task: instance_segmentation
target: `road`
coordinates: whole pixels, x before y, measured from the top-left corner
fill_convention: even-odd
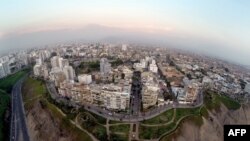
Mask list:
[[[133,73],[133,77],[131,90],[131,95],[130,99],[131,103],[130,101],[131,113],[133,115],[138,115],[140,112],[142,102],[140,101],[142,100],[141,91],[142,86],[141,85],[141,73],[138,71],[137,71]]]
[[[11,96],[11,107],[12,113],[11,111],[10,135],[10,141],[20,141],[18,140],[25,141],[29,141],[30,139],[29,140],[28,130],[26,124],[26,118],[25,116],[23,104],[22,97],[21,89],[24,78],[23,78],[20,80],[13,86]]]

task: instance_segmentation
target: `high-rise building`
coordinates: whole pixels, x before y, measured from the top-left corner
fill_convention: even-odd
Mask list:
[[[63,71],[66,77],[66,80],[74,80],[75,76],[75,71],[72,66],[65,66],[63,69]]]
[[[156,105],[158,98],[159,91],[159,87],[152,85],[145,85],[142,90],[142,101],[143,109],[146,109],[150,107],[151,106],[152,106]]]
[[[102,58],[100,62],[100,71],[102,75],[104,75],[108,74],[111,70],[111,65],[106,58]]]
[[[2,65],[6,75],[11,74],[11,70],[10,67],[9,62],[3,62]]]
[[[244,90],[250,94],[250,83],[247,83]]]
[[[51,58],[51,64],[52,68],[60,67],[59,64],[59,58],[61,57],[57,56],[55,56]]]
[[[33,67],[34,76],[35,75],[36,76],[40,76],[41,74],[41,65],[37,64]]]
[[[125,44],[122,45],[122,50],[125,51],[127,50],[127,45]]]
[[[8,74],[6,74],[3,66],[1,62],[0,64],[0,78],[2,78],[6,76]]]
[[[65,66],[69,66],[69,61],[67,59],[59,58],[59,66],[60,68],[64,68]]]
[[[158,73],[158,68],[156,64],[155,60],[152,60],[152,62],[149,66],[149,70],[154,73]]]

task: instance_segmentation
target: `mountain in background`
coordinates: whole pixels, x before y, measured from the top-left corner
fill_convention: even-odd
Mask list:
[[[98,25],[93,24],[84,27],[80,29],[67,29],[46,31],[34,32],[33,33],[17,34],[14,33],[6,35],[0,39],[0,51],[1,55],[8,52],[12,51],[16,51],[33,47],[44,47],[45,45],[58,43],[77,42],[97,42],[120,43],[136,43],[146,45],[165,46],[169,48],[176,48],[191,51],[197,53],[201,53],[235,62],[240,63],[244,65],[250,65],[246,60],[248,60],[249,54],[247,53],[240,53],[240,51],[231,47],[226,46],[222,43],[218,41],[213,41],[213,40],[200,37],[196,37],[185,34],[172,31],[160,32],[151,32],[140,30],[125,29]]]

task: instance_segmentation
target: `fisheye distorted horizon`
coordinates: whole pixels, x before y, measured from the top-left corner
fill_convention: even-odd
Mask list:
[[[250,42],[249,38],[250,32],[250,8],[249,10],[250,2],[245,0],[206,0],[202,1],[192,0],[182,0],[184,1],[168,0],[165,1],[159,0],[81,0],[67,1],[69,0],[50,0],[36,1],[24,0],[20,1],[16,0],[5,0],[0,2],[0,52],[6,52],[12,49],[20,49],[52,43],[67,41],[78,41],[84,38],[86,41],[113,40],[127,42],[132,41],[141,43],[147,39],[145,43],[157,43],[188,50],[204,53],[222,58],[245,65],[250,66],[249,58],[250,54]]]

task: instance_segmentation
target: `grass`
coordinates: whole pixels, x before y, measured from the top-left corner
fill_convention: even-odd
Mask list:
[[[209,114],[207,108],[204,107],[204,106],[200,109],[200,113],[203,117],[208,118]]]
[[[60,121],[59,125],[61,129],[66,129],[69,133],[74,135],[74,140],[81,141],[90,141],[92,140],[90,136],[89,136],[78,128],[73,125],[72,124],[68,118],[62,115],[61,112],[59,112],[56,106],[50,103],[45,99],[41,99],[42,103],[46,104],[43,106],[50,111],[51,115],[56,118],[60,120],[57,121]]]
[[[240,103],[239,103],[236,101],[227,96],[223,95],[221,95],[217,93],[211,91],[207,91],[203,94],[205,94],[204,102],[207,109],[211,110],[213,109],[217,110],[221,107],[220,106],[222,102],[229,110],[235,110],[240,108],[241,107]]]
[[[130,124],[123,124],[121,125],[116,125],[110,126],[110,131],[113,132],[121,132],[128,133],[130,129]]]
[[[176,124],[177,123],[173,122],[172,123],[166,126],[160,126],[152,127],[140,126],[139,129],[139,137],[142,139],[154,139],[158,138],[163,134],[169,132],[170,132],[176,128]]]
[[[94,118],[95,116],[95,118],[98,122],[98,123],[102,124],[106,124],[106,118],[104,118],[96,114],[92,113],[90,113]]]
[[[174,131],[179,125],[183,119],[188,118],[192,118],[195,120],[197,120],[200,115],[200,108],[202,107],[199,107],[195,108],[177,108],[174,120],[167,125],[158,126],[154,126],[152,127],[140,125],[139,130],[139,134],[140,138],[145,139],[155,139],[160,137],[164,134],[168,134]],[[198,120],[196,124],[200,125],[201,123],[202,125],[202,120]],[[165,111],[165,115],[163,112],[163,115],[173,116],[173,111],[172,114],[167,114]],[[154,119],[160,118],[161,114],[160,116],[153,118]],[[172,109],[171,109],[172,111],[174,110]],[[167,112],[169,112],[168,110]],[[196,116],[198,117],[195,117]]]
[[[4,131],[3,133],[4,125],[4,116],[10,102],[10,97],[5,91],[1,90],[0,91],[0,139],[1,141],[4,140]]]
[[[89,120],[84,122],[80,125],[89,132],[91,133],[100,140],[107,140],[106,129],[104,126],[100,125],[94,121],[93,120]]]
[[[35,98],[38,98],[45,95],[47,91],[45,86],[41,81],[28,77],[30,78],[27,78],[23,86],[24,92],[25,92],[27,93],[23,93],[23,98],[24,102],[29,102],[27,101],[31,100]]]
[[[7,92],[8,93],[10,93],[13,86],[16,82],[24,76],[27,72],[27,70],[23,70],[25,71],[20,71],[14,74],[8,76],[0,80],[0,89],[1,89]]]
[[[40,102],[41,106],[49,112],[52,116],[54,121],[58,121],[59,122],[58,125],[60,129],[68,130],[66,131],[71,134],[73,140],[86,141],[90,141],[92,140],[90,136],[88,134],[81,130],[71,123],[69,119],[61,113],[55,105],[51,103],[46,99],[47,91],[45,86],[43,82],[32,78],[29,78],[25,80],[22,91],[23,93],[23,98],[25,102],[25,109],[28,110],[34,106],[32,105],[36,102]]]
[[[174,121],[174,122],[178,122],[181,118],[191,115],[199,115],[200,113],[200,107],[196,107],[198,108],[177,108],[176,111],[176,115]]]
[[[98,120],[91,114],[87,112],[83,113],[80,113],[81,118],[85,120],[80,122],[81,126],[89,132],[91,133],[100,140],[107,140],[106,128],[102,125],[99,122],[98,124]]]
[[[176,111],[176,115],[175,122],[181,119],[184,115],[188,115],[189,114],[193,116],[189,116],[182,120],[178,126],[179,126],[185,121],[190,121],[196,125],[200,127],[203,123],[203,121],[202,117],[203,117],[207,118],[209,115],[208,111],[210,110],[214,110],[219,111],[221,104],[223,104],[230,110],[234,110],[239,109],[241,105],[236,101],[227,96],[218,94],[218,93],[210,91],[205,91],[204,94],[204,106],[203,106],[199,109],[195,108],[191,109],[177,109]],[[167,133],[168,134],[161,139],[161,140],[168,141],[166,140],[170,140],[171,137],[172,136]],[[175,131],[173,135],[174,136],[176,136],[180,133],[177,131]]]
[[[229,109],[232,110],[236,110],[240,108],[242,106],[236,101],[235,101],[229,97],[224,95],[220,96],[217,98],[221,100],[220,101]]]
[[[145,120],[141,123],[148,124],[157,124],[166,123],[170,121],[171,121],[172,117],[173,119],[174,113],[174,109],[169,109],[171,110],[168,110],[165,112],[153,118],[146,120]]]
[[[126,134],[119,134],[111,133],[110,136],[110,141],[128,141],[128,135]]]
[[[114,124],[121,123],[125,123],[121,121],[119,121],[109,120],[109,124]]]

